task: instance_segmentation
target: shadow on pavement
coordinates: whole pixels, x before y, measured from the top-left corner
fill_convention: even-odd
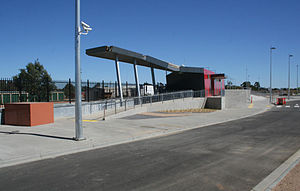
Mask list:
[[[5,134],[14,134],[25,135],[29,135],[43,137],[50,138],[59,139],[68,140],[72,140],[72,141],[76,139],[67,137],[56,136],[48,135],[33,133],[22,133],[18,131],[0,131],[0,133]]]

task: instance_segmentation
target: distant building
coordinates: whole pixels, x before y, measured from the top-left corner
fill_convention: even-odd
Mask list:
[[[181,66],[180,71],[176,71],[171,73],[167,75],[166,79],[167,83],[167,91],[193,90],[197,91],[198,90],[205,90],[205,96],[214,96],[221,95],[225,88],[224,81],[225,75],[223,74],[216,74],[212,71],[208,70],[204,68],[194,67],[189,67]]]
[[[145,96],[154,95],[154,86],[152,84],[144,83],[144,85],[140,85],[141,93],[142,96]]]

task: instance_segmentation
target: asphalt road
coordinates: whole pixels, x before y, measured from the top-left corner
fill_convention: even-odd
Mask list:
[[[300,148],[300,109],[292,107],[300,101],[288,103],[291,107],[275,108],[268,112],[244,119],[187,131],[182,133],[99,149],[36,162],[9,167],[0,169],[0,190],[29,190],[33,191],[50,190],[154,190],[224,190],[228,191],[232,190],[239,191],[249,190],[257,184]]]

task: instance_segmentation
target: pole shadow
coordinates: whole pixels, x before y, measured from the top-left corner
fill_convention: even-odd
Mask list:
[[[74,138],[66,137],[57,136],[49,135],[34,133],[22,133],[18,131],[0,131],[0,133],[4,134],[8,134],[12,135],[10,134],[26,135],[36,136],[50,138],[59,139],[66,140],[70,140],[74,141],[75,140]]]

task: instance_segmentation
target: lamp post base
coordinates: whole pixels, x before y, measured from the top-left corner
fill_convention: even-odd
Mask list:
[[[72,138],[76,141],[82,141],[87,139],[85,137],[81,138],[78,138],[74,137]]]

